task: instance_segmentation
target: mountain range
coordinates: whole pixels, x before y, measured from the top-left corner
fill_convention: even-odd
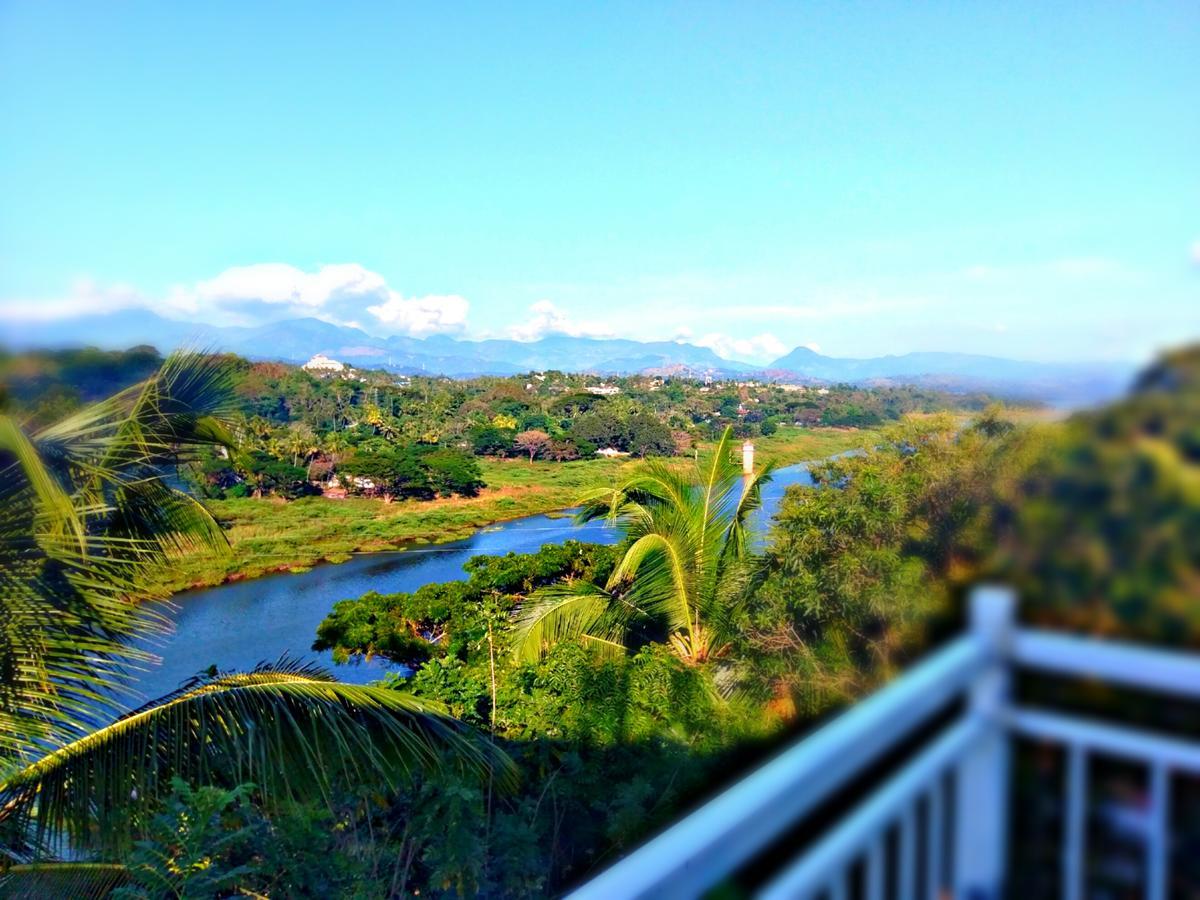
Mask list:
[[[372,335],[362,330],[310,318],[293,319],[255,327],[217,326],[167,319],[146,310],[132,309],[48,323],[0,323],[0,341],[11,348],[90,346],[115,349],[146,343],[164,351],[180,346],[197,346],[257,359],[302,363],[318,352],[358,367],[386,369],[404,374],[438,374],[454,377],[513,374],[549,370],[611,374],[644,373],[720,377],[755,377],[773,380],[877,385],[907,384],[953,391],[985,391],[1012,398],[1041,400],[1055,405],[1072,406],[1102,401],[1123,392],[1135,371],[1128,363],[1044,363],[951,352],[921,352],[870,358],[829,357],[802,346],[765,366],[722,358],[708,348],[674,341],[648,342],[555,335],[528,342],[502,339],[468,340],[439,335],[423,338]]]

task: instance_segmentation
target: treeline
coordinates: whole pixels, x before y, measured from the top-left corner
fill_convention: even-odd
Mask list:
[[[234,401],[231,417],[240,448],[235,455],[207,454],[191,471],[197,491],[212,498],[273,495],[289,498],[318,493],[413,498],[477,493],[483,480],[471,457],[507,457],[564,462],[617,454],[642,458],[692,453],[698,443],[714,439],[730,426],[739,438],[773,434],[782,424],[816,427],[877,427],[911,412],[980,409],[989,399],[982,395],[956,396],[923,389],[780,385],[750,381],[706,385],[691,379],[638,376],[607,379],[552,371],[516,377],[461,380],[433,377],[404,377],[381,371],[348,371],[316,375],[292,364],[251,362],[234,357],[227,358],[234,375]],[[53,421],[75,407],[144,379],[162,361],[152,348],[140,347],[124,352],[76,350],[0,356],[0,379],[11,403],[34,423]]]
[[[152,346],[137,346],[125,351],[104,351],[93,348],[58,351],[32,351],[16,354],[0,349],[0,405],[14,408],[26,414],[38,425],[53,422],[84,405],[107,398],[130,386],[151,377],[162,366],[163,358]]]

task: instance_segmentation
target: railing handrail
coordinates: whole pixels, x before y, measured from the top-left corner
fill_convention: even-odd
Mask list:
[[[768,883],[766,896],[810,896],[824,890],[837,900],[846,896],[849,868],[855,859],[865,859],[870,897],[882,896],[880,885],[887,866],[882,834],[897,827],[901,845],[899,878],[912,889],[917,803],[926,809],[923,824],[926,879],[933,894],[948,886],[954,896],[993,895],[1004,884],[1011,735],[1024,735],[1060,742],[1069,749],[1062,881],[1063,897],[1078,899],[1082,883],[1088,753],[1103,752],[1151,765],[1150,820],[1152,828],[1147,897],[1162,898],[1167,883],[1170,771],[1200,772],[1200,746],[1177,738],[1059,713],[1014,706],[1009,688],[1013,669],[1022,668],[1055,675],[1102,679],[1112,684],[1200,699],[1200,655],[1015,626],[1015,596],[1007,587],[979,586],[970,597],[968,631],[887,686],[782,753],[575,891],[577,900],[698,896],[746,863],[903,741],[959,695],[965,698],[963,714],[947,724],[867,798]],[[953,832],[943,835],[943,782],[953,783]],[[943,837],[950,837],[951,875],[941,867]]]
[[[785,751],[575,891],[574,900],[608,900],[613,897],[695,897],[724,877],[898,744],[968,687],[972,680],[989,662],[991,652],[977,634],[968,634],[958,638],[867,699],[850,708],[805,739]]]
[[[1148,730],[1028,707],[1019,707],[1008,714],[1007,723],[1012,733],[1035,739],[1048,740],[1117,758],[1144,763],[1161,763],[1176,771],[1200,774],[1200,746],[1193,742]]]
[[[1042,629],[1022,628],[1015,631],[1010,650],[1010,659],[1015,665],[1048,673],[1087,678],[1098,678],[1110,682],[1151,691],[1200,698],[1200,656],[1179,651],[1147,647],[1130,642],[1056,633]]]
[[[966,716],[950,727],[915,759],[896,774],[856,810],[845,818],[798,860],[775,877],[758,895],[761,900],[782,900],[786,898],[809,897],[822,887],[824,880],[852,861],[866,842],[882,839],[882,833],[897,815],[959,758],[985,732],[985,725],[978,716]]]

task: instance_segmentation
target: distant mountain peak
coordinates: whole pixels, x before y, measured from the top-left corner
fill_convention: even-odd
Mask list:
[[[945,390],[984,391],[1071,405],[1114,397],[1128,386],[1134,367],[1118,365],[1033,363],[988,356],[957,353],[921,352],[862,359],[829,357],[802,345],[764,367],[722,358],[710,348],[676,341],[639,341],[623,338],[574,337],[558,334],[527,342],[504,339],[465,340],[441,334],[422,339],[402,335],[380,336],[313,318],[291,319],[253,327],[221,327],[166,319],[147,310],[127,310],[52,323],[0,323],[0,339],[12,349],[93,345],[115,350],[146,343],[164,351],[187,345],[234,353],[253,359],[302,363],[319,353],[359,367],[384,368],[403,374],[421,373],[463,377],[555,370],[606,375],[641,373],[703,378],[753,377],[812,382],[925,385]]]

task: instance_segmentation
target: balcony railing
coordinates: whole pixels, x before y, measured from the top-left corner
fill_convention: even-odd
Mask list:
[[[1168,894],[1170,779],[1174,773],[1200,774],[1200,745],[1133,728],[1013,704],[1009,685],[1015,668],[1081,678],[1194,699],[1200,698],[1200,659],[1192,655],[1015,627],[1015,599],[1008,589],[984,586],[971,594],[968,631],[900,678],[772,760],[580,888],[572,896],[578,900],[697,897],[774,847],[817,809],[913,739],[921,748],[796,855],[771,871],[756,893],[763,898],[847,898],[853,870],[862,873],[861,894],[868,898],[996,898],[1004,893],[1008,861],[1011,742],[1015,735],[1063,745],[1067,760],[1059,895],[1067,900],[1083,897],[1089,758],[1098,754],[1139,763],[1150,771],[1145,833],[1144,897],[1159,900]]]

